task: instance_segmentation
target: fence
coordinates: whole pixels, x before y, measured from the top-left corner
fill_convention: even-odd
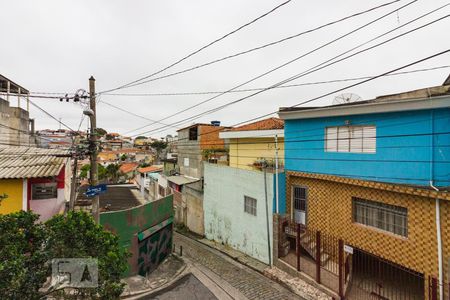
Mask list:
[[[439,300],[440,298],[440,294],[442,291],[442,299],[446,300],[450,300],[450,282],[443,282],[440,286],[438,278],[430,276],[428,278],[428,299],[433,300]]]
[[[279,221],[280,226],[279,231],[279,250],[280,258],[291,266],[315,279],[319,283],[333,290],[342,296],[344,295],[350,272],[351,265],[348,261],[348,255],[344,253],[344,245],[343,241],[329,235],[308,228],[299,224],[297,224],[286,218],[284,218]]]
[[[306,274],[313,278],[318,283],[323,285],[337,293],[341,298],[350,299],[379,299],[383,300],[390,299],[426,299],[437,300],[440,291],[437,280],[430,277],[426,286],[424,275],[391,262],[360,249],[346,245],[343,240],[296,223],[285,217],[280,217],[279,222],[279,246],[278,251],[280,259],[298,271]],[[450,286],[444,284],[443,293],[448,297],[444,300],[450,300],[448,293]]]

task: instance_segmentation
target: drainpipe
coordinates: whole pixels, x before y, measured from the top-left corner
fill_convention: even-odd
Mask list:
[[[437,240],[438,260],[439,286],[439,299],[443,300],[444,287],[443,284],[443,266],[442,243],[441,233],[440,210],[440,200],[436,196],[435,203],[435,211],[436,233]],[[435,111],[431,110],[431,132],[430,136],[431,138],[430,142],[431,146],[430,161],[430,180],[429,184],[431,188],[438,192],[440,190],[435,186],[433,185],[434,167],[434,112]]]
[[[265,197],[266,215],[267,235],[268,242],[267,243],[268,248],[268,252],[269,264],[271,268],[272,266],[272,262],[271,243],[270,235],[269,216],[268,202],[267,183],[267,163],[266,161],[262,162],[264,163],[263,167],[264,171],[263,176],[264,174],[264,187]]]
[[[280,213],[279,212],[279,170],[278,150],[278,136],[276,133],[275,138],[275,180],[276,187],[275,185],[276,191],[275,190],[276,197],[276,214]]]
[[[440,202],[439,198],[436,198],[435,200],[436,228],[437,241],[438,253],[438,262],[439,278],[439,282],[440,300],[443,300],[443,291],[444,293],[443,286],[443,264],[442,245],[441,234],[440,213]],[[438,192],[440,190],[433,185],[432,181],[430,181],[430,187],[431,187]]]

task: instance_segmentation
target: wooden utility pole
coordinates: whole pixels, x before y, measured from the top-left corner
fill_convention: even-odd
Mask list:
[[[78,159],[78,155],[79,154],[75,153],[74,160],[73,172],[72,176],[71,189],[69,205],[69,211],[73,211],[74,209],[74,205],[76,200],[77,180],[77,171]]]
[[[95,80],[92,75],[89,79],[90,106],[93,114],[90,117],[90,124],[91,122],[90,131],[90,154],[91,161],[90,174],[90,185],[95,187],[98,183],[98,176],[97,153],[97,146],[96,123],[96,103],[95,84]],[[93,197],[92,204],[92,212],[95,222],[99,224],[99,196],[97,195]]]

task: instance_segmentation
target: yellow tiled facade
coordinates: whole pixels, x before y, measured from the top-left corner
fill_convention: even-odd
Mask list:
[[[287,183],[286,196],[287,214],[292,216],[292,187],[297,185],[307,187],[308,202],[307,217],[307,226],[342,239],[346,244],[356,247],[425,275],[425,279],[429,275],[437,277],[438,271],[437,245],[435,219],[435,200],[436,192],[405,187],[401,188],[395,185],[348,179],[334,176],[321,175],[315,176],[310,174],[293,172],[287,172]],[[403,237],[353,222],[352,215],[352,196],[407,208],[408,212],[408,237]],[[439,193],[440,197],[445,198],[440,201],[444,267],[444,280],[449,283],[450,237],[450,204],[447,193]]]

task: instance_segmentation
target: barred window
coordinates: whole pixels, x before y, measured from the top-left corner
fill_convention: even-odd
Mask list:
[[[373,227],[399,235],[406,237],[408,233],[407,228],[407,208],[387,204],[358,198],[352,198],[353,214],[353,221],[362,224]]]
[[[325,130],[325,152],[341,152],[364,153],[376,153],[376,127],[366,125],[364,126],[349,126],[327,127]]]
[[[37,184],[32,184],[32,200],[40,200],[57,198],[57,183],[41,183]]]
[[[244,196],[244,211],[249,214],[256,216],[257,214],[257,200],[254,198],[248,196]]]
[[[306,211],[306,188],[300,187],[294,187],[293,194],[294,209],[304,211]]]

